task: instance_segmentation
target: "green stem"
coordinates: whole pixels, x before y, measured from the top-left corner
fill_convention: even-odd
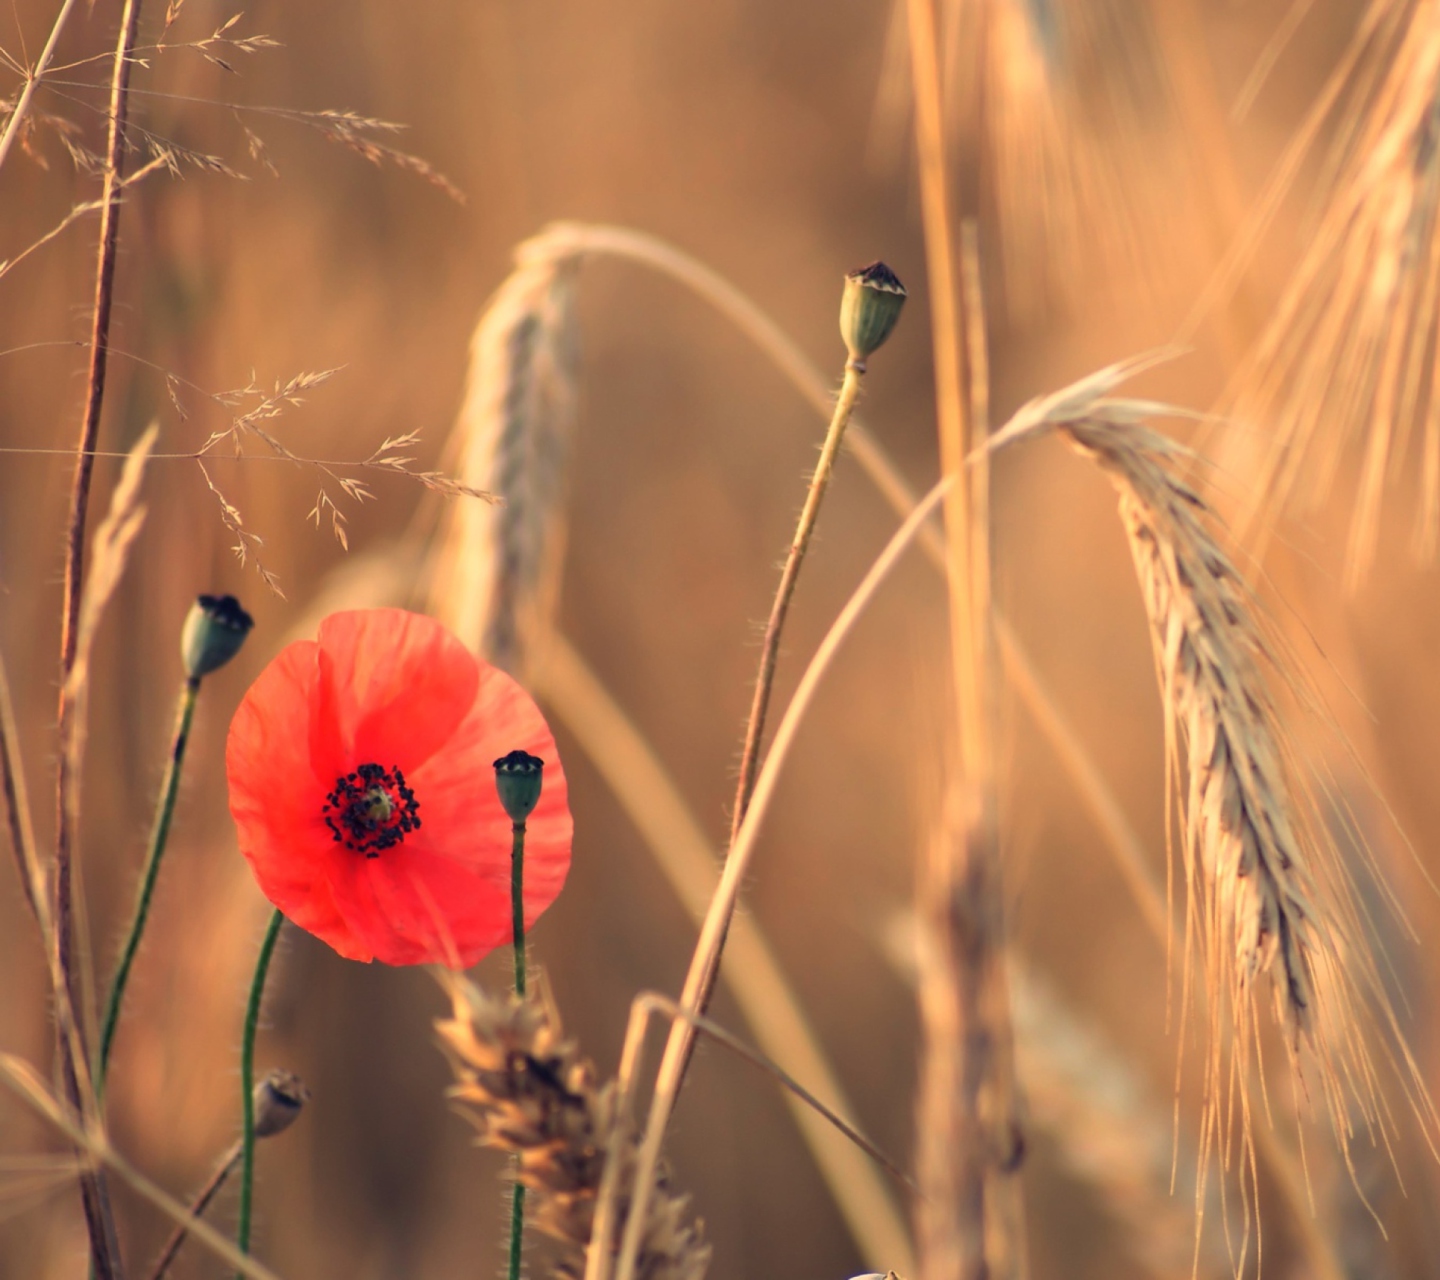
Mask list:
[[[526,993],[526,967],[523,883],[524,849],[526,829],[524,822],[513,823],[511,895],[512,907],[514,968],[516,993],[523,998]],[[517,1180],[513,1189],[508,1261],[508,1280],[521,1280],[525,1196],[527,1188]]]
[[[109,1060],[129,976],[146,924],[175,809],[181,772],[200,684],[198,677],[187,678],[179,703],[174,733],[131,925],[115,971],[105,1011],[95,1075],[96,1097],[103,1098]]]
[[[254,1091],[254,1046],[267,974],[284,916],[277,910],[272,913],[260,950],[249,994],[243,1031],[241,1065],[242,1113],[243,1118],[240,1197],[236,1241],[239,1251],[244,1255],[249,1253],[253,1195],[255,1132]]]

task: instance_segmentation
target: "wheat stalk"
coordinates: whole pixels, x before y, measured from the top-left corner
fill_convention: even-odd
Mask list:
[[[575,1280],[582,1276],[615,1117],[615,1084],[598,1085],[593,1065],[563,1036],[557,1013],[548,999],[493,996],[459,976],[443,976],[454,1004],[451,1018],[436,1024],[449,1051],[457,1082],[450,1092],[475,1123],[479,1144],[516,1154],[519,1182],[530,1190],[534,1225],[561,1245],[557,1273]],[[663,1171],[656,1177],[645,1206],[635,1273],[645,1280],[701,1280],[712,1253],[697,1225],[689,1221],[688,1199],[669,1190]],[[636,1166],[637,1150],[632,1133],[608,1154],[620,1172],[620,1185],[627,1186]],[[618,1219],[623,1223],[630,1212],[630,1201],[622,1195]]]

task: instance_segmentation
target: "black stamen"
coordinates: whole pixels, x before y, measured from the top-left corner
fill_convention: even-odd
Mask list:
[[[409,832],[422,826],[417,812],[420,803],[398,767],[386,769],[376,763],[365,763],[350,773],[337,778],[335,788],[325,797],[324,820],[335,841],[368,858],[378,857],[380,853],[401,843]]]

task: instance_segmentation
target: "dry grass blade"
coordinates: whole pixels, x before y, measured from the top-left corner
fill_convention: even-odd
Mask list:
[[[11,1054],[0,1054],[0,1080],[22,1100],[73,1142],[95,1162],[107,1166],[138,1195],[176,1223],[184,1224],[193,1236],[229,1265],[251,1280],[281,1280],[275,1272],[239,1252],[233,1243],[147,1178],[112,1147],[102,1129],[93,1124],[86,1125],[58,1100],[29,1064]]]
[[[96,530],[93,541],[91,562],[81,597],[75,656],[67,684],[66,695],[78,704],[88,680],[90,656],[99,622],[124,573],[132,546],[144,522],[146,510],[139,500],[145,468],[158,435],[158,427],[152,424],[143,434],[127,456],[113,494],[108,512]],[[78,731],[83,736],[83,724]]]
[[[437,1024],[458,1080],[451,1093],[475,1122],[480,1144],[516,1154],[519,1182],[530,1190],[534,1225],[560,1245],[557,1273],[577,1280],[583,1273],[616,1105],[615,1085],[598,1085],[594,1068],[562,1034],[557,1013],[547,1000],[494,997],[459,976],[442,976],[453,1000],[453,1017]],[[643,1207],[637,1273],[649,1280],[701,1280],[712,1252],[688,1213],[688,1199],[671,1192],[662,1173],[656,1178]],[[634,1170],[636,1153],[633,1137],[610,1155],[626,1173]],[[620,1207],[622,1221],[634,1206],[627,1202]]]
[[[40,863],[35,839],[12,696],[4,657],[0,654],[0,783],[3,787],[8,831],[26,901],[41,927],[42,942],[48,954],[52,946],[45,872]]]
[[[448,516],[431,609],[464,640],[503,668],[516,670],[523,661],[528,646],[545,628],[555,596],[562,545],[564,473],[575,409],[577,340],[573,301],[575,260],[536,250],[534,240],[519,247],[516,268],[485,309],[473,338],[465,399],[453,434],[461,478],[466,484],[496,494],[502,505],[457,504]]]
[[[1384,491],[1403,469],[1412,436],[1423,434],[1419,509],[1415,526],[1416,547],[1429,559],[1440,542],[1440,389],[1436,380],[1437,337],[1440,331],[1440,26],[1429,0],[1373,4],[1355,39],[1333,168],[1334,187],[1281,302],[1228,397],[1233,415],[1244,424],[1264,423],[1268,432],[1244,525],[1262,539],[1284,511],[1312,511],[1325,499],[1344,463],[1359,461],[1359,478],[1346,556],[1346,585],[1356,587],[1375,557]]]
[[[1118,366],[1025,407],[995,439],[1009,441],[1052,428],[1061,430],[1109,475],[1119,491],[1121,513],[1149,615],[1166,718],[1167,754],[1178,776],[1180,739],[1185,746],[1182,855],[1188,899],[1182,1000],[1188,996],[1192,949],[1198,943],[1209,1002],[1201,1160],[1218,1153],[1228,1164],[1238,1137],[1246,1215],[1254,1206],[1253,1116],[1246,1080],[1262,1054],[1257,1005],[1266,978],[1297,1084],[1303,1093],[1302,1048],[1312,1053],[1328,1118],[1347,1154],[1358,1122],[1372,1142],[1388,1142],[1397,1129],[1382,1094],[1371,1042],[1377,1035],[1401,1088],[1432,1145],[1437,1118],[1379,977],[1353,881],[1326,827],[1277,708],[1266,668],[1301,702],[1308,697],[1250,591],[1218,540],[1217,521],[1184,476],[1192,456],[1140,423],[1164,408],[1142,401],[1104,398],[1124,370]]]

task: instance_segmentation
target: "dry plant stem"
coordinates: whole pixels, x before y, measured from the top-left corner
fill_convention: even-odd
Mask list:
[[[749,810],[727,858],[703,924],[679,1003],[684,1018],[699,1014],[704,981],[713,970],[758,838],[759,827],[775,791],[780,771],[819,684],[839,648],[870,600],[951,484],[942,479],[899,528],[839,614],[809,663],[787,708],[756,781]],[[635,1280],[635,1264],[664,1134],[677,1096],[688,1048],[695,1036],[688,1022],[677,1022],[668,1039],[657,1078],[644,1136],[637,1157],[630,1209],[617,1263],[616,1280]]]
[[[703,920],[715,883],[719,856],[655,752],[564,636],[554,632],[546,641],[543,661],[534,675],[537,693],[590,757],[634,825],[674,892],[697,922]],[[844,1115],[853,1111],[818,1039],[758,924],[741,914],[732,920],[724,977],[767,1060],[785,1063]],[[892,1267],[904,1276],[912,1273],[908,1231],[890,1190],[869,1161],[791,1093],[785,1099],[861,1254],[871,1268]],[[588,1269],[594,1280],[594,1257]]]
[[[71,829],[68,739],[75,710],[69,679],[75,658],[83,576],[85,529],[95,447],[103,401],[124,162],[129,77],[139,18],[139,0],[125,0],[112,76],[109,133],[86,404],[77,454],[67,531],[61,650],[61,692],[57,722],[61,748],[57,770],[57,817],[55,877],[55,950],[70,1006],[76,1008],[76,986],[72,963],[72,846],[79,833]],[[97,1280],[115,1280],[123,1274],[111,1210],[100,1169],[84,1172],[79,1180]],[[60,1045],[62,1075],[69,1104],[79,1111],[82,1094],[70,1039],[62,1035]],[[85,1047],[76,1027],[81,1053]]]
[[[209,1180],[197,1195],[188,1210],[191,1217],[198,1219],[207,1211],[209,1206],[240,1162],[243,1150],[242,1142],[236,1141],[222,1158]],[[177,1223],[149,1274],[148,1280],[163,1280],[189,1234],[190,1226],[188,1222]]]
[[[103,1100],[108,1064],[130,971],[143,935],[178,796],[179,782],[200,683],[199,677],[187,677],[178,707],[175,727],[150,842],[143,869],[134,915],[116,970],[107,1002],[95,1075],[97,1095]]]
[[[136,1169],[110,1145],[102,1130],[87,1125],[53,1095],[29,1064],[9,1054],[0,1054],[0,1079],[28,1105],[93,1159],[110,1167],[123,1182],[172,1221],[185,1224],[200,1242],[250,1280],[281,1280],[275,1272],[241,1255],[233,1244],[203,1220],[193,1217],[185,1207]]]
[[[753,790],[783,628],[801,568],[849,419],[857,402],[864,364],[852,361],[847,364],[842,385],[782,573],[763,638],[759,670],[742,753],[731,831],[732,845],[739,832]]]
[[[34,94],[54,55],[61,33],[75,6],[76,0],[64,0],[34,69],[27,75],[23,89],[0,137],[0,167],[3,165],[28,113]]]

